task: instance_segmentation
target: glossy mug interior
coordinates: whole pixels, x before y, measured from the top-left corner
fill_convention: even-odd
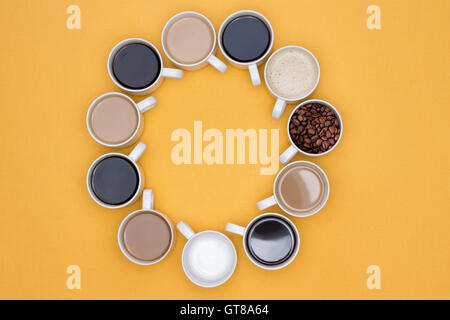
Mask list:
[[[134,95],[145,95],[157,89],[161,84],[164,77],[173,78],[183,78],[183,71],[178,69],[164,68],[162,57],[156,47],[146,40],[137,38],[131,38],[122,41],[113,48],[109,55],[107,67],[111,79],[117,86],[129,94]]]
[[[113,209],[121,208],[134,202],[142,194],[144,183],[144,176],[143,171],[137,162],[147,147],[144,143],[140,142],[135,147],[129,155],[118,153],[111,153],[105,154],[95,160],[90,167],[87,174],[87,188],[93,200],[103,207]]]
[[[272,206],[278,204],[283,211],[296,217],[305,217],[313,215],[322,209],[328,200],[329,192],[329,181],[324,171],[318,166],[311,162],[305,161],[297,161],[291,163],[280,170],[274,181],[273,195],[257,203],[258,210],[263,210]]]
[[[195,284],[202,287],[216,287],[226,282],[233,275],[237,262],[237,256],[235,248],[233,244],[229,238],[220,232],[208,230],[196,233],[184,222],[180,221],[177,226],[178,229],[188,240],[183,250],[182,257],[182,263],[183,269],[187,277]]]
[[[272,116],[277,119],[281,117],[285,109],[287,103],[298,103],[313,92],[317,86],[320,78],[320,67],[318,62],[314,55],[308,50],[302,47],[293,45],[280,48],[271,54],[265,66],[264,74],[266,85],[273,96],[277,99],[273,109]]]
[[[122,222],[119,228],[118,235],[118,240],[119,246],[123,254],[131,261],[140,265],[152,265],[164,259],[172,249],[175,239],[175,235],[172,224],[168,218],[163,214],[153,209],[154,203],[154,199],[152,190],[144,190],[142,198],[142,209],[136,211],[127,216]]]
[[[142,133],[144,120],[142,114],[155,106],[157,102],[154,97],[149,97],[137,103],[127,96],[121,93],[116,92],[112,92],[101,95],[92,102],[87,114],[86,121],[88,130],[92,138],[98,143],[107,147],[114,147],[121,148],[130,146],[139,139]]]
[[[268,19],[258,12],[250,10],[243,10],[234,13],[227,17],[220,27],[218,35],[219,46],[222,53],[233,66],[243,69],[248,69],[250,74],[251,79],[253,86],[259,86],[261,83],[258,66],[264,63],[268,56],[273,46],[274,36],[273,30]]]
[[[245,227],[240,226],[232,223],[227,223],[226,230],[242,236],[244,249],[249,259],[256,265],[261,268],[269,270],[275,270],[283,268],[290,264],[294,260],[298,253],[300,246],[300,239],[298,231],[295,225],[288,218],[276,213],[265,213],[256,217]]]
[[[226,71],[227,66],[214,55],[217,48],[217,40],[215,31],[211,22],[203,15],[199,13],[191,11],[185,11],[173,16],[166,24],[162,33],[162,41],[163,49],[166,55],[174,64],[183,69],[190,70],[197,70],[207,65],[208,63],[222,73]]]

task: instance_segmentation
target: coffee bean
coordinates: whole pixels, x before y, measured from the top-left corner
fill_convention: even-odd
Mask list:
[[[296,109],[293,116],[291,118],[289,126],[289,133],[292,140],[298,148],[308,153],[315,154],[319,154],[328,150],[334,146],[338,140],[340,135],[340,122],[333,110],[325,105],[318,103],[308,103],[308,104]]]

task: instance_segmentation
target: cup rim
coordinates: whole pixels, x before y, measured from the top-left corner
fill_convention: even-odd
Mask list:
[[[300,218],[309,217],[319,212],[324,207],[328,200],[330,192],[330,185],[329,180],[324,170],[314,163],[309,161],[302,160],[300,161],[294,161],[283,167],[278,173],[274,180],[273,187],[273,195],[278,205],[283,211],[292,216]],[[302,164],[309,165],[318,170],[323,176],[325,180],[326,193],[323,201],[318,207],[311,211],[304,214],[300,214],[294,213],[289,210],[287,210],[284,206],[280,205],[280,202],[277,196],[276,189],[277,182],[281,174],[287,170],[291,167],[298,164]]]
[[[128,145],[136,136],[138,132],[142,122],[142,116],[136,102],[134,102],[131,98],[126,95],[122,93],[116,92],[109,92],[101,95],[96,98],[91,104],[88,110],[86,118],[86,122],[88,130],[91,136],[95,141],[104,146],[114,148],[119,148]],[[92,129],[91,124],[90,117],[96,105],[103,99],[110,96],[119,96],[125,98],[132,103],[138,115],[138,122],[136,128],[131,136],[126,140],[120,143],[112,144],[104,142],[97,137],[94,133]]]
[[[278,213],[269,212],[258,215],[251,220],[245,228],[244,236],[243,234],[242,238],[244,250],[249,259],[257,266],[264,269],[269,270],[278,270],[283,268],[287,266],[294,261],[298,254],[300,247],[301,243],[300,236],[298,229],[291,219],[283,215]],[[296,247],[289,258],[281,263],[277,265],[265,265],[256,260],[250,253],[247,247],[247,241],[248,233],[252,224],[258,220],[268,216],[274,216],[279,218],[288,223],[292,228],[294,232],[296,240]]]
[[[161,37],[161,41],[164,52],[168,59],[176,65],[183,67],[187,67],[186,68],[199,66],[207,61],[215,51],[217,44],[217,38],[214,26],[208,18],[202,14],[194,11],[183,11],[171,17],[166,23],[163,29]],[[180,63],[170,55],[166,47],[165,41],[167,36],[168,28],[175,22],[185,16],[193,16],[198,17],[204,21],[208,24],[212,32],[214,39],[212,47],[210,51],[205,58],[198,62],[191,64]]]
[[[287,126],[287,131],[288,137],[292,146],[296,148],[297,151],[305,155],[313,157],[317,157],[322,156],[334,150],[341,140],[343,133],[343,123],[342,118],[339,113],[337,109],[330,103],[326,101],[319,99],[310,99],[301,103],[294,108],[290,115],[288,119]],[[335,143],[333,147],[326,151],[322,153],[314,154],[304,151],[297,146],[292,139],[289,130],[289,125],[292,118],[296,110],[309,103],[317,103],[322,104],[330,108],[335,114],[339,120],[340,126],[340,134],[338,139]]]
[[[151,88],[161,79],[164,66],[162,57],[158,49],[153,44],[148,41],[141,38],[128,38],[123,40],[116,44],[110,52],[107,63],[108,74],[116,86],[123,90],[132,94],[137,94],[145,92]],[[136,43],[143,44],[151,48],[157,55],[159,59],[160,63],[160,68],[157,79],[148,86],[140,89],[136,89],[128,88],[124,86],[118,81],[114,75],[112,68],[112,63],[116,53],[124,46],[132,43]]]
[[[207,230],[195,233],[192,237],[188,239],[185,245],[184,245],[181,257],[183,270],[188,279],[195,284],[201,287],[210,288],[216,287],[221,285],[228,281],[234,273],[237,263],[237,254],[236,249],[233,243],[229,238],[229,237],[222,233],[214,230]],[[196,239],[201,235],[206,233],[219,234],[223,238],[225,238],[230,245],[233,250],[233,263],[232,268],[230,268],[229,274],[225,278],[220,281],[209,284],[201,283],[192,277],[192,275],[187,271],[188,269],[185,264],[184,258],[186,253],[186,251],[191,244]]]
[[[134,202],[138,198],[143,182],[143,176],[140,169],[139,165],[128,156],[122,153],[113,152],[111,153],[107,153],[102,155],[92,162],[91,166],[89,167],[87,175],[86,180],[88,191],[94,201],[103,207],[111,209],[117,209],[122,208]],[[139,182],[137,190],[131,199],[126,202],[122,204],[116,205],[112,205],[105,203],[98,198],[95,194],[92,188],[90,181],[91,176],[94,169],[99,162],[109,157],[113,157],[116,156],[124,158],[133,164],[137,172],[138,172]]]
[[[320,66],[318,60],[312,52],[305,48],[297,45],[288,45],[280,48],[273,52],[268,59],[265,65],[264,72],[264,77],[266,86],[269,90],[272,95],[278,99],[288,102],[295,102],[300,101],[308,97],[314,92],[318,85],[320,78]],[[280,52],[290,48],[294,48],[299,49],[305,52],[311,56],[316,65],[317,71],[317,78],[314,85],[309,92],[300,97],[292,98],[286,98],[281,96],[274,91],[270,86],[267,79],[267,70],[271,60],[276,55]]]
[[[270,53],[273,47],[274,37],[274,31],[269,21],[265,16],[258,12],[253,10],[241,10],[233,13],[228,16],[222,23],[219,29],[217,42],[222,53],[225,58],[237,65],[244,66],[244,67],[255,64],[257,65],[266,59]],[[224,30],[227,25],[231,21],[236,18],[245,15],[250,15],[259,18],[267,26],[271,36],[271,38],[269,46],[265,53],[258,59],[253,61],[247,62],[240,62],[230,57],[226,52],[223,47],[221,39]]]
[[[119,227],[117,237],[118,235],[118,242],[120,250],[127,259],[136,264],[146,266],[155,264],[163,260],[169,253],[172,250],[175,238],[175,233],[171,222],[166,215],[154,209],[146,209],[142,208],[131,213],[124,218],[121,223]],[[163,218],[169,227],[171,235],[171,239],[170,244],[168,248],[164,254],[156,260],[148,261],[141,260],[134,257],[127,251],[123,242],[122,234],[127,223],[135,216],[139,214],[146,213],[148,212],[157,215]]]

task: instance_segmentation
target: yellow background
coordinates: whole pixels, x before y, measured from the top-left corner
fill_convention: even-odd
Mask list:
[[[355,298],[370,299],[393,298],[450,298],[449,163],[449,1],[391,1],[383,0],[323,1],[309,0],[297,1],[235,0],[119,1],[107,0],[35,1],[1,1],[0,102],[0,298],[43,298],[72,299],[91,298],[200,299],[241,298],[252,299]],[[122,219],[141,205],[140,200],[131,206],[115,211],[102,208],[90,198],[85,185],[85,176],[90,163],[101,154],[111,151],[96,144],[90,137],[85,125],[85,115],[92,100],[102,93],[117,90],[107,75],[106,64],[109,51],[119,41],[128,37],[141,37],[152,42],[161,50],[160,35],[165,22],[173,15],[183,10],[196,10],[210,18],[217,30],[224,19],[233,11],[250,8],[263,13],[275,29],[274,49],[290,44],[298,44],[311,50],[320,62],[322,74],[319,85],[312,97],[330,101],[342,113],[345,129],[341,144],[330,154],[313,160],[325,170],[331,182],[331,194],[326,207],[312,218],[294,219],[302,238],[300,254],[292,264],[283,270],[270,272],[257,268],[245,257],[240,237],[229,234],[238,251],[238,265],[232,278],[223,286],[212,289],[197,288],[183,274],[180,259],[185,240],[179,233],[174,249],[164,261],[149,267],[136,266],[125,259],[117,246],[116,233]],[[259,175],[260,165],[175,166],[170,160],[171,132],[177,128],[187,128],[192,132],[194,120],[203,120],[203,128],[255,128],[280,129],[280,152],[288,146],[286,122],[292,106],[288,107],[281,121],[270,118],[273,100],[265,86],[252,87],[248,72],[230,67],[224,75],[208,67],[197,72],[186,72],[183,80],[168,79],[154,94],[159,101],[157,107],[145,114],[145,129],[141,140],[149,146],[141,160],[147,179],[147,186],[155,191],[156,209],[166,213],[174,223],[184,219],[197,231],[209,229],[224,231],[225,223],[230,221],[244,225],[258,214],[256,202],[270,195],[274,177]],[[366,8],[372,4],[380,5],[382,30],[372,31],[366,27]],[[66,9],[71,4],[80,5],[82,17],[82,30],[68,30]],[[368,290],[366,269],[370,264],[381,267],[382,290]],[[81,290],[68,290],[66,269],[70,264],[81,267]],[[282,212],[277,206],[270,211]]]

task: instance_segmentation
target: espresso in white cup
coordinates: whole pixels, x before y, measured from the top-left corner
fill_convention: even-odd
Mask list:
[[[93,162],[88,171],[87,176],[87,188],[93,200],[103,207],[113,209],[121,208],[134,202],[142,194],[144,183],[144,177],[143,170],[137,162],[142,155],[146,148],[146,144],[139,142],[129,155],[118,153],[110,153],[102,155]]]
[[[137,38],[131,38],[122,41],[115,46],[110,53],[107,66],[110,77],[117,86],[129,94],[134,95],[145,95],[157,89],[161,84],[164,77],[173,78],[182,78],[183,74],[182,70],[170,68],[165,68],[163,62],[161,55],[155,46],[146,40]]]
[[[288,218],[276,213],[265,213],[256,217],[245,227],[240,226],[232,223],[227,223],[226,228],[227,231],[243,236],[243,245],[245,252],[251,261],[256,265],[261,268],[269,270],[275,270],[283,268],[290,264],[294,260],[298,253],[300,245],[300,239],[298,231],[295,225]]]
[[[258,12],[250,10],[243,10],[231,14],[222,24],[219,30],[218,36],[219,46],[222,53],[229,62],[234,66],[241,69],[248,69],[250,74],[251,79],[253,86],[259,86],[261,83],[258,66],[265,62],[272,48],[274,39],[274,33],[272,28],[268,19]]]

